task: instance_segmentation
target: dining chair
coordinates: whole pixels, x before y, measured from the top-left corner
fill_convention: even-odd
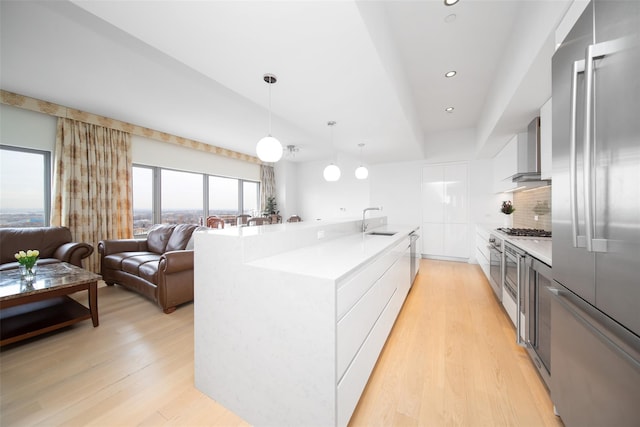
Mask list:
[[[268,214],[268,219],[271,224],[275,224],[282,223],[282,216],[281,216],[277,214],[270,214],[269,216]]]
[[[215,228],[220,229],[224,228],[225,223],[223,219],[216,216],[208,216],[206,220],[206,226],[210,228]]]
[[[251,215],[246,214],[236,215],[236,224],[239,225],[247,225],[248,223],[248,221],[251,217]]]
[[[262,225],[269,224],[269,222],[267,218],[258,217],[254,217],[249,219],[247,225],[250,226],[257,226]]]
[[[288,223],[296,222],[300,222],[302,221],[300,217],[297,215],[291,215],[287,220]]]

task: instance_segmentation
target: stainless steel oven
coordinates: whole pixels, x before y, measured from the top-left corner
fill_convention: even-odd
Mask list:
[[[526,339],[528,352],[546,385],[550,388],[551,362],[551,293],[548,289],[553,283],[551,267],[528,255],[525,257],[526,273],[525,297],[526,313]]]
[[[502,288],[503,272],[503,241],[501,238],[491,234],[489,238],[489,243],[488,248],[490,252],[490,279],[489,281],[498,299],[502,302],[503,294]]]
[[[503,305],[509,316],[516,327],[516,340],[518,344],[524,345],[526,321],[525,316],[526,312],[524,292],[524,288],[526,279],[525,264],[525,252],[505,241],[504,246],[504,263],[503,286]]]

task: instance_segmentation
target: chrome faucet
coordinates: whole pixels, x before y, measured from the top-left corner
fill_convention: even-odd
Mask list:
[[[382,210],[382,207],[368,207],[370,208],[366,208],[363,210],[362,223],[362,230],[363,234],[365,232],[367,228],[367,224],[365,222],[365,214],[367,211],[374,210]]]

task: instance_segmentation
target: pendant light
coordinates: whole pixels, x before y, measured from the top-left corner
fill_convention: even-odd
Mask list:
[[[362,180],[367,179],[368,175],[368,169],[362,165],[362,148],[363,148],[365,144],[363,143],[359,143],[358,146],[360,149],[360,166],[355,170],[355,174],[356,178]]]
[[[272,74],[264,74],[263,79],[269,86],[269,134],[258,141],[256,148],[257,155],[262,162],[277,162],[282,158],[283,150],[281,143],[275,138],[271,136],[271,85],[277,82],[276,76]]]
[[[329,182],[333,182],[338,181],[341,175],[341,171],[340,171],[339,167],[332,162],[332,163],[325,168],[323,174],[325,180]],[[337,123],[334,121],[330,121],[326,124],[331,127],[331,146],[333,151],[333,126]]]

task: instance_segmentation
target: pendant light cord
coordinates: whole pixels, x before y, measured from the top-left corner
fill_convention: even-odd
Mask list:
[[[272,126],[271,107],[271,89],[272,83],[269,83],[269,136],[271,136]]]

